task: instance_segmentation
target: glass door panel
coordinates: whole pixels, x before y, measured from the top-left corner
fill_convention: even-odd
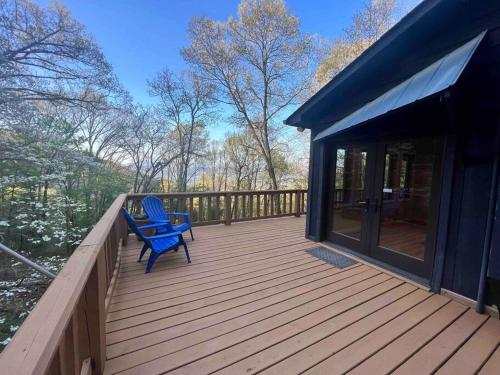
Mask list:
[[[334,172],[335,176],[334,182],[335,186],[333,200],[333,223],[332,230],[337,233],[361,241],[364,217],[368,201],[366,197],[367,160],[368,152],[366,148],[354,146],[345,146],[336,149],[336,159]]]
[[[416,140],[389,143],[385,145],[382,193],[378,245],[382,247],[423,261],[425,256],[426,242],[429,224],[429,218],[436,149],[436,141],[430,137]]]

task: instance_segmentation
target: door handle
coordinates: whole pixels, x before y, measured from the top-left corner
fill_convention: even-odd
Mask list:
[[[357,202],[359,205],[364,206],[364,212],[367,213],[369,209],[370,204],[370,200],[368,199],[364,200],[366,201],[361,201],[361,200]]]

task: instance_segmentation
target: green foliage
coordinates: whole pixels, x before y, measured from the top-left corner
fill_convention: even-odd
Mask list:
[[[57,248],[64,249],[68,252],[75,248],[119,192],[128,191],[128,175],[124,169],[99,159],[88,156],[86,152],[77,148],[78,136],[68,123],[45,115],[35,114],[39,118],[31,123],[29,128],[13,126],[0,136],[0,145],[4,151],[0,160],[0,237],[2,241],[15,248],[34,250],[41,252],[58,253]]]

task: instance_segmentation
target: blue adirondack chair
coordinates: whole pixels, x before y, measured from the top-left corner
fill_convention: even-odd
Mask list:
[[[173,224],[172,226],[175,231],[184,232],[189,230],[191,235],[192,240],[194,240],[190,218],[188,213],[176,212],[165,212],[162,201],[158,198],[154,196],[146,196],[142,201],[142,206],[148,217],[148,220],[154,223],[159,223],[170,222],[169,216],[179,216],[183,218],[183,222],[179,224]],[[161,233],[166,229],[159,228],[157,230],[157,234]]]
[[[183,245],[188,262],[191,263],[188,249],[181,232],[174,230],[169,222],[155,223],[137,227],[135,221],[125,208],[123,208],[123,213],[130,229],[144,242],[138,261],[139,263],[148,249],[152,249],[151,250],[146,269],[146,273],[148,274],[159,256],[171,250],[178,250],[179,245]],[[146,229],[161,229],[163,233],[152,236],[146,236],[140,231]]]

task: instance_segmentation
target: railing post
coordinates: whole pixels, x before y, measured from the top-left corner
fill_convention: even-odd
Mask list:
[[[120,230],[120,237],[122,241],[122,246],[126,246],[127,245],[128,235],[128,226],[124,216],[122,212],[120,212],[118,221]],[[124,208],[125,207],[126,209],[128,201],[129,200],[125,200]]]
[[[300,190],[297,190],[295,194],[295,217],[300,217],[300,204],[301,194]]]
[[[85,290],[86,310],[90,353],[93,363],[94,373],[99,375],[103,373],[106,356],[105,329],[105,323],[106,317],[105,312],[106,278],[106,263],[104,251],[100,249],[96,262],[90,276]]]
[[[224,206],[225,204],[225,215],[224,217],[225,221],[225,225],[230,225],[231,223],[231,194],[230,192],[226,192],[225,195]]]

